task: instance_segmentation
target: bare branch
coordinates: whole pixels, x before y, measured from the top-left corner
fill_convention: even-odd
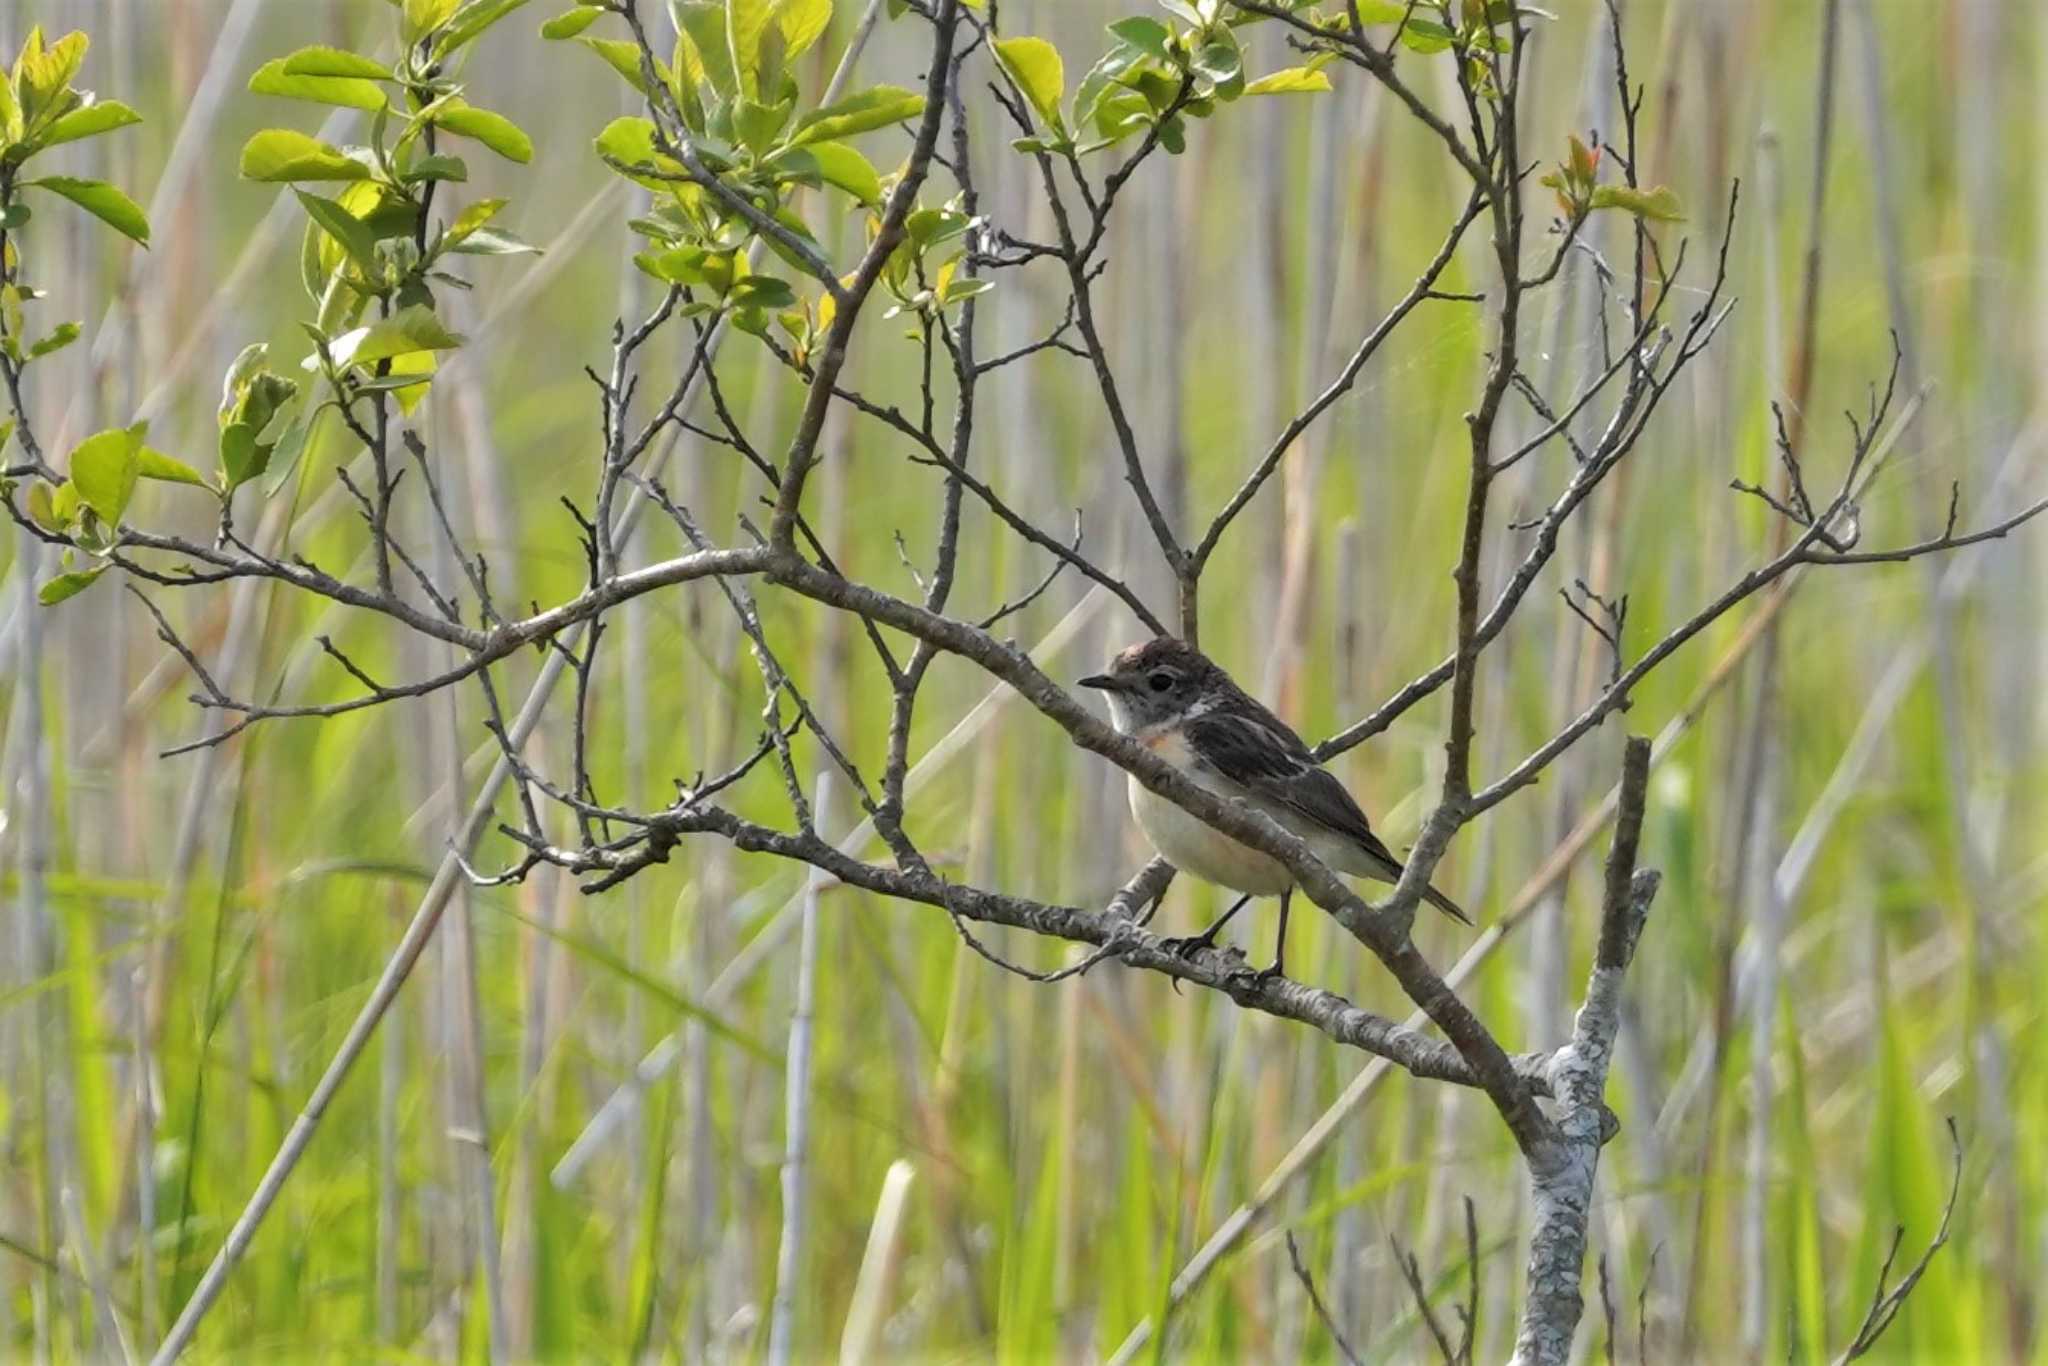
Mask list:
[[[1607,645],[1610,657],[1609,686],[1618,681],[1622,665],[1623,653],[1622,637],[1627,615],[1628,599],[1626,593],[1611,600],[1596,593],[1580,578],[1574,584],[1580,596],[1576,600],[1568,589],[1560,589],[1559,593],[1568,608],[1577,616]],[[1587,608],[1599,610],[1602,619],[1596,619]]]
[[[897,899],[925,904],[959,917],[1108,949],[1124,964],[1223,993],[1241,1007],[1310,1025],[1335,1041],[1390,1060],[1415,1076],[1471,1086],[1484,1084],[1456,1047],[1357,1007],[1334,993],[1282,977],[1260,978],[1245,972],[1242,952],[1214,950],[1183,954],[1118,908],[1156,898],[1153,866],[1127,887],[1107,913],[1038,902],[949,881],[921,869],[886,868],[851,857],[812,831],[782,832],[748,821],[725,809],[695,801],[639,818],[639,832],[614,847],[571,850],[542,845],[533,849],[546,861],[578,873],[603,873],[602,886],[616,886],[621,874],[665,860],[680,839],[693,834],[715,834],[744,851],[775,855],[816,867],[845,883]],[[1514,1086],[1531,1097],[1548,1093],[1552,1060],[1548,1054],[1500,1055]],[[1056,981],[1093,964],[1085,963],[1045,978]]]
[[[1332,33],[1313,24],[1291,10],[1262,0],[1229,0],[1233,7],[1243,12],[1278,20],[1308,37],[1313,48],[1332,51],[1369,73],[1401,101],[1414,117],[1439,138],[1446,149],[1476,184],[1487,183],[1491,174],[1481,155],[1477,157],[1449,123],[1433,111],[1396,71],[1391,53],[1401,30],[1397,26],[1385,52],[1366,43],[1354,3],[1351,13],[1352,25],[1348,32]]]
[[[1350,1366],[1362,1366],[1362,1361],[1345,1337],[1319,1294],[1313,1278],[1302,1258],[1293,1232],[1289,1229],[1285,1238],[1291,1269],[1307,1294],[1316,1317],[1327,1331],[1343,1359]]]
[[[1402,1246],[1398,1239],[1390,1235],[1389,1239],[1395,1263],[1410,1291],[1417,1308],[1418,1314],[1447,1366],[1457,1366],[1458,1352],[1432,1306],[1428,1289],[1424,1283],[1416,1257]]]
[[[1071,546],[1051,536],[1019,513],[988,485],[953,462],[951,456],[935,448],[926,456],[917,459],[946,471],[1011,529],[1032,544],[1047,550],[1088,578],[1113,594],[1155,635],[1171,634],[1167,628],[1125,579],[1111,574],[1080,553],[1078,536]]]
[[[904,235],[904,225],[929,172],[932,155],[946,110],[946,85],[952,67],[950,56],[960,16],[960,0],[937,0],[932,52],[928,60],[925,107],[908,161],[885,205],[877,231],[845,289],[816,365],[817,370],[783,462],[783,476],[770,529],[771,544],[785,548],[793,544],[796,521],[808,472],[818,458],[816,448],[838,376],[843,368],[851,333],[882,270]]]
[[[2048,498],[2039,500],[2020,511],[1978,531],[1956,535],[1953,529],[1955,507],[1952,495],[1948,528],[1940,537],[1889,550],[1865,551],[1810,551],[1802,557],[1804,563],[1832,566],[1900,562],[2001,538],[2048,510]]]
[[[1265,455],[1216,516],[1189,556],[1192,572],[1198,575],[1231,523],[1252,500],[1302,434],[1351,387],[1363,367],[1406,316],[1432,292],[1432,287],[1450,262],[1466,230],[1486,205],[1483,195],[1472,193],[1434,256],[1407,293],[1365,337],[1337,375],[1301,412],[1291,419]]]
[[[1602,1100],[1618,1025],[1623,982],[1660,879],[1655,871],[1635,867],[1646,801],[1651,744],[1645,737],[1631,737],[1625,749],[1615,833],[1606,867],[1601,923],[1595,963],[1570,1041],[1553,1059],[1551,1079],[1558,1104],[1556,1145],[1531,1157],[1533,1225],[1527,1261],[1527,1295],[1516,1343],[1515,1360],[1537,1366],[1565,1363],[1584,1303],[1580,1286],[1598,1153],[1619,1125]]]
[[[1935,1236],[1921,1256],[1896,1286],[1887,1293],[1886,1284],[1904,1236],[1903,1225],[1897,1228],[1877,1278],[1871,1303],[1850,1344],[1836,1360],[1836,1366],[1858,1359],[1867,1353],[1890,1326],[1928,1268],[1933,1258],[1947,1243],[1953,1214],[1958,1201],[1963,1163],[1963,1151],[1956,1120],[1951,1116],[1946,1119],[1952,1154],[1952,1183]]]

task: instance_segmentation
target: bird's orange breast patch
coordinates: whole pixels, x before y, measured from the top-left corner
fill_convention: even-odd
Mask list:
[[[1194,756],[1183,729],[1169,725],[1151,728],[1137,734],[1133,738],[1164,761],[1177,769],[1186,769],[1193,766]]]

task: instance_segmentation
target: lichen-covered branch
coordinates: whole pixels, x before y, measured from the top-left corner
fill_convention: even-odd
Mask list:
[[[1624,981],[1660,880],[1657,872],[1635,866],[1647,795],[1651,744],[1645,737],[1632,737],[1625,748],[1615,833],[1605,871],[1602,916],[1594,966],[1571,1038],[1551,1059],[1550,1079],[1557,1104],[1555,1143],[1530,1157],[1532,1226],[1526,1278],[1526,1298],[1514,1358],[1519,1366],[1559,1366],[1570,1359],[1571,1342],[1583,1309],[1582,1279],[1588,1226],[1600,1149],[1616,1129],[1603,1098],[1620,1017]]]

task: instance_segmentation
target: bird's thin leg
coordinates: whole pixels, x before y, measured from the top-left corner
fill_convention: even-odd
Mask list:
[[[1218,934],[1237,913],[1252,899],[1249,893],[1238,899],[1225,913],[1198,935],[1188,937],[1170,938],[1161,940],[1161,947],[1186,958],[1202,948],[1214,948]]]
[[[1287,929],[1291,890],[1282,893],[1280,899],[1280,913],[1275,952],[1275,958],[1272,964],[1255,974],[1256,979],[1263,980],[1284,975],[1284,943]]]

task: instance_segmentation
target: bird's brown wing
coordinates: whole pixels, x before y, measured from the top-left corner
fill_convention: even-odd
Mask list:
[[[1255,704],[1215,709],[1192,717],[1185,723],[1190,745],[1198,761],[1259,799],[1287,809],[1353,842],[1392,882],[1399,879],[1404,866],[1371,829],[1365,815],[1341,781],[1317,764],[1301,739],[1280,720]],[[1424,894],[1431,904],[1460,921],[1472,923],[1459,906],[1431,887]]]
[[[1326,770],[1317,765],[1303,743],[1285,724],[1244,710],[1214,710],[1187,721],[1188,740],[1196,756],[1222,776],[1261,800],[1284,808],[1358,844],[1370,858],[1398,877],[1401,864],[1370,829],[1367,818],[1342,783]]]

